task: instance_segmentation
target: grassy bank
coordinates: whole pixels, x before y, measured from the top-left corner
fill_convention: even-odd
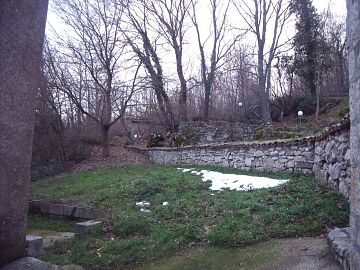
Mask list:
[[[77,263],[89,269],[117,269],[132,268],[139,264],[145,264],[194,245],[210,245],[226,247],[242,246],[269,238],[290,237],[322,234],[328,227],[341,226],[348,222],[348,204],[341,195],[325,187],[310,176],[303,176],[291,174],[265,174],[269,177],[290,179],[288,184],[275,188],[244,192],[226,190],[215,194],[209,189],[209,183],[201,182],[201,177],[187,173],[183,173],[174,167],[160,166],[129,166],[98,171],[75,174],[62,179],[49,179],[32,183],[31,192],[34,199],[58,200],[108,209],[112,211],[113,217],[105,222],[99,230],[85,237],[79,237],[59,243],[45,253],[42,259],[59,264]],[[142,213],[135,203],[143,200],[150,201],[149,213]],[[217,171],[240,174],[244,172],[233,169],[216,168]],[[168,205],[162,205],[166,201]]]

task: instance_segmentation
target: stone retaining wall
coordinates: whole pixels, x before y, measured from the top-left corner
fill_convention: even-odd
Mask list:
[[[89,207],[85,207],[55,203],[51,203],[44,201],[36,200],[32,200],[28,202],[29,213],[41,214],[48,217],[55,218],[63,219],[64,218],[85,220],[96,219],[105,217],[109,215],[109,213],[103,209],[98,209]]]
[[[268,171],[276,172],[279,171],[284,171],[306,173],[314,173],[317,178],[331,186],[336,188],[347,197],[349,197],[350,187],[350,170],[349,133],[350,121],[347,115],[340,123],[325,130],[319,135],[297,139],[266,141],[243,142],[216,144],[196,145],[173,148],[137,148],[136,150],[144,152],[149,156],[150,160],[158,164],[177,164],[214,165],[237,168],[245,170]]]
[[[323,139],[315,142],[315,154],[313,171],[316,177],[331,186],[337,188],[340,192],[348,197],[350,193],[350,168],[351,170],[350,161],[351,157],[350,152],[350,139],[349,141],[350,134],[349,130],[343,130],[342,132],[338,132]]]
[[[314,156],[313,143],[306,141],[299,141],[295,143],[287,141],[283,141],[280,143],[273,144],[261,143],[245,143],[233,144],[211,145],[204,145],[195,147],[169,148],[156,148],[147,150],[149,158],[154,162],[160,164],[184,164],[207,165],[216,165],[237,168],[245,170],[272,171],[295,171],[305,173],[311,173],[313,168]]]
[[[188,122],[184,122],[180,123],[179,130],[179,134],[187,136],[190,134],[195,135],[192,139],[192,144],[201,144],[226,142],[237,141],[250,141],[254,139],[254,131],[257,125],[255,125],[239,122],[214,121],[205,122],[197,121],[192,121]]]

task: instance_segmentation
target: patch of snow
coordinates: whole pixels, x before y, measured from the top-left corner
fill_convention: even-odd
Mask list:
[[[166,201],[165,201],[161,204],[164,206],[166,206],[170,204]]]
[[[188,172],[189,172],[195,169],[193,168],[187,169],[181,168],[177,168],[178,170],[182,170],[182,172],[185,172],[183,173]]]
[[[256,189],[269,188],[278,186],[286,183],[290,180],[281,180],[264,177],[250,176],[246,175],[226,174],[218,172],[205,170],[198,171],[194,171],[194,169],[189,169],[177,168],[183,172],[187,172],[191,171],[192,174],[202,175],[202,181],[206,182],[211,181],[210,189],[216,191],[220,191],[225,188],[229,188],[231,190],[243,191],[247,191]]]
[[[146,207],[150,206],[150,202],[146,201],[142,201],[140,202],[136,202],[136,206],[145,207]]]
[[[141,208],[140,211],[144,213],[148,213],[151,211],[149,209]]]

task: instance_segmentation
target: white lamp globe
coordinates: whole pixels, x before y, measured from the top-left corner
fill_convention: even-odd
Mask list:
[[[301,117],[304,115],[303,112],[304,111],[298,111],[298,116]]]

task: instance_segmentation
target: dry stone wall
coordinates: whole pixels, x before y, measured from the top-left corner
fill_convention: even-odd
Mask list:
[[[150,148],[136,149],[146,152],[150,159],[157,164],[178,164],[201,165],[215,165],[227,167],[238,168],[244,170],[269,171],[275,172],[282,171],[306,173],[314,173],[316,177],[328,185],[337,189],[348,198],[350,191],[350,164],[349,135],[350,121],[347,115],[340,123],[329,128],[323,131],[320,135],[295,139],[267,141],[261,141],[228,143],[216,144],[196,145],[173,148]]]
[[[314,157],[313,143],[304,140],[294,143],[291,141],[283,141],[272,144],[266,143],[240,143],[234,144],[206,145],[177,148],[156,148],[148,150],[149,158],[156,163],[161,164],[183,164],[206,165],[214,165],[237,168],[245,170],[270,171],[286,171],[308,173],[312,172]]]
[[[316,177],[331,186],[340,190],[340,192],[348,197],[350,193],[350,172],[351,168],[350,164],[351,160],[350,149],[350,139],[349,141],[350,134],[349,130],[344,130],[321,140],[315,142],[315,153],[313,170]]]
[[[248,124],[240,122],[236,122],[232,123],[223,121],[209,121],[208,123],[204,122],[196,121],[189,122],[184,122],[180,124],[179,129],[179,134],[187,136],[196,134],[192,140],[194,144],[219,143],[235,141],[250,141],[254,139],[254,136],[256,125]]]

